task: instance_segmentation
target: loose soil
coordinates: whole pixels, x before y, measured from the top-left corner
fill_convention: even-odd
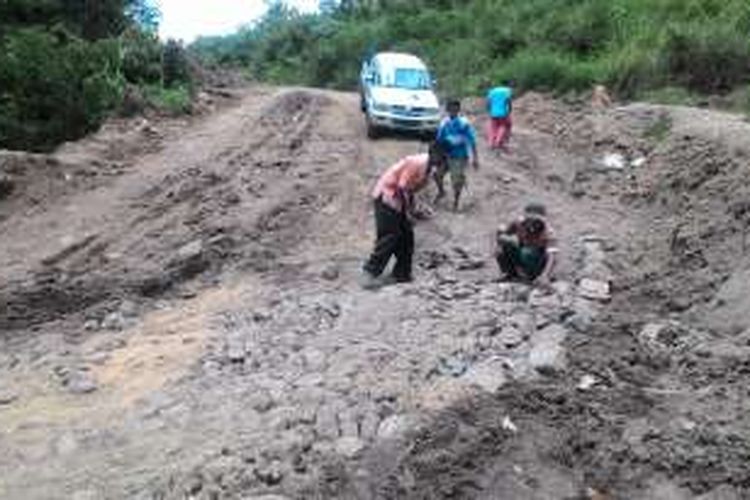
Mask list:
[[[123,121],[51,155],[0,153],[0,497],[39,499],[234,499],[696,499],[750,499],[750,274],[748,257],[750,125],[733,116],[694,109],[635,104],[603,110],[530,93],[518,101],[510,153],[495,153],[480,147],[481,169],[470,173],[469,190],[458,214],[432,202],[433,187],[419,200],[433,216],[417,225],[416,282],[366,292],[357,285],[358,270],[371,247],[374,232],[368,194],[379,172],[404,155],[426,151],[426,145],[407,136],[367,141],[356,95],[315,90],[254,87],[240,91],[231,104],[191,120]],[[560,241],[561,261],[554,286],[548,290],[498,282],[491,249],[496,226],[516,216],[528,201],[544,201]],[[611,287],[611,297],[591,295],[590,284]],[[482,116],[470,114],[480,130],[485,126]]]

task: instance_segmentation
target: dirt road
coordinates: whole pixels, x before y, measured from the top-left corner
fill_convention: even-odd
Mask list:
[[[5,154],[0,164],[7,188],[0,194],[0,498],[256,498],[719,499],[750,498],[750,419],[748,411],[750,325],[745,234],[750,216],[747,182],[750,127],[737,118],[695,110],[634,105],[602,112],[529,94],[517,104],[518,124],[509,156],[480,149],[482,169],[471,173],[468,197],[459,214],[437,205],[434,217],[417,228],[417,281],[368,293],[356,285],[357,272],[373,241],[368,193],[378,173],[402,155],[427,149],[417,141],[395,138],[367,141],[355,95],[300,89],[246,89],[234,105],[189,124],[141,125],[135,134],[96,137],[47,157]],[[493,229],[532,199],[545,201],[561,240],[563,260],[553,292],[500,283],[490,254]],[[596,297],[587,283],[612,283],[612,297]]]

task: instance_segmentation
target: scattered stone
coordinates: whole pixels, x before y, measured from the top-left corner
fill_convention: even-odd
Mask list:
[[[722,485],[712,491],[700,496],[695,499],[697,500],[742,500],[742,498],[735,488],[729,485]]]
[[[98,386],[95,380],[91,374],[85,371],[78,370],[69,374],[66,379],[65,385],[70,393],[75,394],[87,394],[97,390]]]
[[[321,274],[322,278],[328,281],[334,281],[338,279],[340,275],[340,272],[338,268],[334,266],[330,266],[323,270]]]
[[[99,322],[98,321],[94,319],[89,319],[91,320],[87,320],[84,324],[84,329],[89,332],[98,330],[100,326]]]
[[[119,309],[120,313],[126,318],[132,318],[137,316],[137,306],[135,302],[129,300],[125,300],[120,303]]]
[[[274,407],[274,401],[270,394],[267,390],[263,389],[259,389],[250,395],[250,404],[253,409],[260,413],[266,413]]]
[[[611,299],[611,288],[608,282],[594,280],[588,278],[584,278],[579,282],[578,292],[579,296],[591,300],[607,302]]]
[[[458,377],[465,373],[468,368],[468,363],[464,360],[456,356],[450,356],[448,357],[441,357],[438,363],[436,370],[440,375]]]
[[[624,169],[626,165],[626,161],[625,157],[621,154],[617,153],[609,153],[604,156],[600,162],[600,166],[605,170],[614,170],[618,171]]]
[[[640,157],[633,159],[630,163],[631,167],[637,168],[641,167],[646,164],[647,159],[644,157]]]
[[[338,420],[338,411],[334,408],[330,406],[323,406],[318,411],[316,415],[315,428],[317,436],[323,439],[337,439],[340,435]]]
[[[78,442],[74,436],[70,433],[66,433],[61,436],[55,441],[54,446],[55,451],[58,456],[67,456],[71,455],[76,452],[79,448]]]
[[[597,309],[599,305],[581,297],[576,298],[572,307],[573,314],[565,319],[564,323],[571,328],[580,333],[587,333],[591,327],[597,314]]]
[[[339,454],[348,459],[352,459],[362,452],[366,446],[365,442],[359,438],[352,436],[346,436],[338,439],[335,444],[335,449]]]
[[[597,384],[597,380],[594,376],[590,375],[585,375],[581,377],[581,379],[576,387],[580,390],[585,391],[590,389]]]
[[[370,440],[377,436],[378,428],[380,419],[375,408],[370,411],[366,412],[362,419],[360,423],[360,436],[364,439]]]
[[[505,416],[501,424],[501,427],[505,430],[512,433],[516,433],[518,430],[517,426],[513,423],[509,416]]]
[[[275,461],[268,465],[268,466],[256,468],[254,471],[256,478],[268,486],[275,486],[281,483],[284,477],[282,465],[279,461]]]
[[[358,414],[352,409],[346,409],[338,414],[339,431],[341,436],[359,436],[359,422]]]
[[[101,327],[104,329],[112,331],[120,331],[124,329],[125,325],[125,319],[122,313],[118,311],[109,313],[102,322]]]
[[[237,335],[232,335],[227,338],[227,343],[226,347],[228,360],[234,363],[243,363],[246,357],[246,347],[244,339]]]
[[[503,346],[508,349],[512,349],[518,347],[529,337],[517,328],[513,326],[508,326],[510,327],[503,328],[500,336],[500,340]]]
[[[12,194],[15,189],[16,185],[14,181],[8,176],[2,175],[0,178],[0,200],[8,197]]]
[[[200,239],[189,243],[185,245],[178,249],[177,254],[180,260],[188,260],[200,257],[203,251],[203,243]]]
[[[502,359],[498,358],[493,358],[478,363],[472,366],[462,378],[469,384],[476,386],[490,393],[494,393],[507,382],[507,376],[505,372],[505,365]]]
[[[566,364],[565,353],[563,343],[567,335],[565,328],[557,324],[553,324],[544,329],[537,332],[531,340],[532,344],[531,350],[529,356],[529,365],[542,375],[551,375],[564,369]]]
[[[0,406],[4,406],[9,405],[13,403],[17,400],[19,396],[17,392],[8,388],[0,386]]]
[[[260,495],[256,496],[242,497],[242,500],[290,500],[290,498],[285,496],[279,495],[271,494],[269,495]]]
[[[418,418],[416,416],[407,414],[396,414],[386,418],[379,425],[377,433],[377,437],[381,439],[400,439],[412,433],[418,428],[419,422]]]
[[[646,324],[638,335],[638,341],[646,348],[655,353],[667,353],[673,351],[684,351],[692,346],[699,345],[704,336],[697,332],[691,331],[685,328],[679,323],[675,321],[670,321],[661,323],[650,323]]]

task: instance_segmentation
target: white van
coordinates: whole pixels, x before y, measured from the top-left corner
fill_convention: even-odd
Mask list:
[[[376,54],[373,58],[363,63],[360,78],[360,89],[361,107],[366,116],[368,138],[376,138],[381,130],[386,129],[404,131],[413,131],[426,134],[434,133],[439,126],[440,118],[440,109],[438,100],[433,89],[433,80],[426,66],[418,57],[409,54],[385,52]]]

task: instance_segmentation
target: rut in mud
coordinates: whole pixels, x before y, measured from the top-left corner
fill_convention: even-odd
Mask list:
[[[750,419],[747,412],[750,342],[747,284],[747,125],[736,118],[696,110],[633,105],[601,112],[529,94],[517,104],[518,124],[509,156],[480,149],[482,169],[470,174],[469,193],[461,213],[432,205],[435,216],[417,227],[417,282],[367,293],[356,286],[357,271],[371,244],[371,209],[366,197],[378,172],[403,155],[427,149],[415,140],[391,138],[367,142],[355,96],[321,91],[254,88],[245,91],[237,104],[191,125],[147,125],[114,140],[94,138],[48,157],[3,153],[0,174],[0,425],[0,498],[74,498],[318,498],[657,499],[729,499],[750,496]],[[490,245],[494,228],[531,200],[544,200],[562,241],[563,261],[552,291],[498,283]],[[612,282],[612,299],[591,294],[590,282]]]

